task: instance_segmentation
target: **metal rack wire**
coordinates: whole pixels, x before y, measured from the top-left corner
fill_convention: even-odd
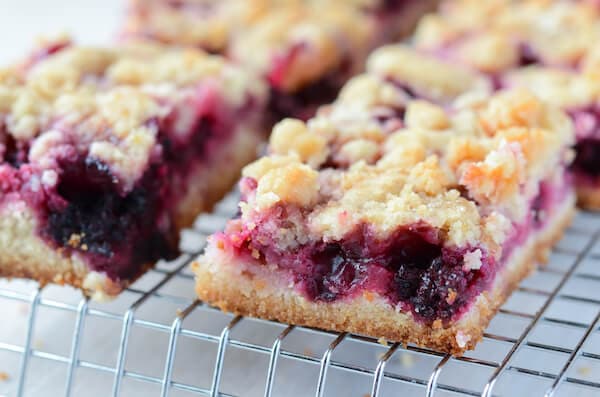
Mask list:
[[[458,358],[426,349],[397,343],[387,346],[369,338],[344,333],[338,334],[223,314],[193,298],[193,278],[189,267],[207,235],[220,227],[235,209],[236,197],[233,193],[221,203],[212,214],[199,218],[193,230],[184,234],[183,256],[173,263],[161,263],[112,303],[103,305],[83,299],[78,292],[52,286],[41,289],[31,282],[0,282],[0,375],[6,371],[10,379],[0,382],[0,395],[20,396],[29,395],[84,395],[237,396],[255,395],[274,396],[333,396],[442,395],[493,396],[500,395],[591,396],[600,394],[600,215],[579,212],[573,225],[555,249],[547,266],[523,282],[493,321],[476,350]],[[12,305],[16,307],[11,318],[2,311]],[[38,342],[39,334],[46,337],[46,343]]]

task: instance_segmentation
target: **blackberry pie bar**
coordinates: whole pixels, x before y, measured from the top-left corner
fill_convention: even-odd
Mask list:
[[[255,157],[256,147],[264,135],[261,118],[266,102],[266,87],[219,57],[208,55],[199,50],[178,50],[141,42],[107,48],[84,47],[63,40],[44,44],[23,62],[0,70],[0,276],[32,278],[43,283],[54,282],[79,287],[97,299],[117,294],[160,258],[172,258],[177,252],[178,231],[191,223],[198,213],[211,207],[237,180],[241,168]]]
[[[587,208],[600,209],[600,78],[598,71],[600,66],[600,52],[597,45],[600,40],[600,9],[597,2],[561,0],[550,1],[528,0],[518,1],[502,0],[486,1],[464,0],[443,1],[439,12],[424,17],[418,26],[413,42],[416,49],[437,59],[484,73],[491,78],[496,89],[520,86],[531,90],[541,98],[560,107],[568,113],[573,120],[576,136],[576,157],[572,167],[580,205]]]
[[[359,72],[370,49],[409,33],[421,15],[435,7],[437,0],[223,0],[219,1],[203,0],[170,1],[166,0],[131,0],[123,37],[143,37],[168,43],[202,47],[210,51],[225,54],[267,79],[271,88],[270,108],[276,121],[287,115],[305,119],[313,115],[319,105],[333,101],[343,84],[353,75]]]
[[[479,92],[462,96],[442,107],[428,101],[413,99],[411,90],[372,73],[352,78],[333,104],[323,108],[307,123],[286,118],[273,129],[268,155],[245,167],[240,185],[242,197],[239,216],[228,223],[224,232],[212,235],[205,252],[194,265],[199,297],[223,310],[295,324],[354,333],[420,345],[456,354],[475,347],[492,316],[539,259],[543,260],[573,216],[575,199],[568,170],[574,137],[571,120],[557,108],[544,103],[525,90],[503,91],[487,97]]]

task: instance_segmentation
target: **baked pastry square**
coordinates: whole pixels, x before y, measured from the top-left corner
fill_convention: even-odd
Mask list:
[[[210,56],[199,50],[168,49],[156,44],[135,43],[107,48],[84,47],[61,40],[44,44],[20,64],[0,70],[0,276],[32,278],[42,283],[54,282],[73,285],[98,299],[118,293],[158,259],[173,257],[177,252],[178,231],[191,223],[199,211],[208,210],[235,182],[242,167],[255,158],[256,146],[263,136],[261,115],[266,101],[266,88],[247,74],[216,56]]]
[[[187,0],[179,1],[157,0],[132,0],[124,29],[124,37],[144,37],[169,43],[196,46],[227,55],[267,79],[271,87],[270,107],[275,121],[287,116],[306,119],[313,115],[318,106],[333,101],[343,84],[352,76],[360,72],[369,50],[409,33],[421,15],[435,7],[436,0],[233,0]]]
[[[424,100],[415,100],[400,85],[372,73],[352,78],[333,105],[323,108],[307,123],[289,119],[277,124],[270,139],[269,155],[244,168],[241,188],[240,216],[230,221],[223,232],[211,236],[205,252],[194,265],[199,297],[223,310],[290,323],[411,343],[456,354],[475,347],[492,316],[518,284],[547,253],[572,218],[575,200],[567,167],[572,157],[573,129],[568,116],[525,91],[506,91],[490,97],[478,93],[461,97],[444,108]]]
[[[487,74],[494,82],[496,88],[521,86],[533,91],[541,98],[561,107],[573,118],[577,138],[576,155],[573,167],[580,205],[587,208],[600,209],[600,129],[599,116],[600,82],[599,78],[600,54],[597,43],[600,39],[600,9],[595,1],[540,1],[532,0],[516,1],[500,0],[488,1],[458,0],[443,2],[438,13],[428,15],[419,23],[413,42],[416,49],[445,61]]]

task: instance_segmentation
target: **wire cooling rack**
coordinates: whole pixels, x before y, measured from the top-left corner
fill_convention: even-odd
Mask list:
[[[340,334],[224,314],[195,299],[190,263],[203,245],[207,235],[220,228],[235,210],[237,196],[232,193],[210,214],[199,218],[193,229],[185,232],[182,244],[183,256],[172,263],[160,263],[113,302],[100,304],[86,300],[75,290],[50,286],[39,289],[35,283],[24,281],[0,282],[0,396],[151,396],[371,396],[570,396],[600,396],[600,215],[580,213],[552,254],[548,265],[523,282],[493,320],[477,349],[459,358],[423,348],[398,344],[385,345],[369,338],[344,333]]]

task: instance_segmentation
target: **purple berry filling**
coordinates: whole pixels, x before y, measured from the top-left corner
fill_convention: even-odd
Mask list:
[[[592,106],[588,108],[573,110],[569,112],[573,120],[578,141],[575,146],[576,156],[571,166],[571,168],[577,176],[587,179],[593,180],[600,175],[600,112],[597,106]]]
[[[341,81],[334,73],[323,78],[304,87],[299,91],[292,93],[282,91],[274,87],[271,87],[270,94],[269,107],[273,120],[280,120],[284,118],[291,117],[297,118],[303,120],[307,120],[315,114],[318,107],[324,104],[332,102],[337,96],[342,85]]]
[[[575,147],[577,154],[572,166],[573,170],[577,173],[582,173],[592,177],[596,177],[600,176],[600,139],[594,138],[586,138],[578,142]]]
[[[273,227],[266,227],[259,221],[256,228],[250,232],[247,245],[240,247],[244,252],[259,251],[267,263],[274,263],[291,274],[295,285],[306,298],[315,301],[330,302],[371,292],[385,297],[393,304],[413,313],[416,318],[428,324],[438,319],[448,321],[462,313],[474,299],[488,284],[495,272],[495,261],[491,258],[483,257],[481,269],[473,271],[464,268],[464,255],[476,248],[444,248],[442,232],[425,224],[415,224],[401,227],[386,239],[380,239],[365,225],[360,225],[339,241],[307,243],[291,250],[278,250],[269,232]],[[280,207],[265,215],[265,222],[272,222],[276,218],[284,225],[288,210]]]
[[[519,57],[518,66],[522,67],[532,65],[540,64],[541,60],[530,45],[526,43],[521,43],[519,46]]]
[[[276,206],[252,220],[252,228],[218,235],[222,242],[237,254],[257,264],[275,264],[288,275],[295,286],[307,299],[319,302],[331,302],[359,296],[377,295],[384,297],[403,311],[411,312],[417,320],[429,324],[438,319],[445,323],[460,317],[483,291],[489,288],[496,274],[509,259],[516,248],[521,246],[534,233],[545,225],[551,212],[562,203],[569,191],[569,177],[566,173],[562,182],[541,182],[538,196],[530,203],[530,215],[522,223],[514,225],[504,244],[501,259],[496,259],[482,247],[473,246],[457,247],[446,246],[444,232],[423,222],[400,227],[385,239],[379,238],[367,224],[358,225],[338,241],[311,241],[289,248],[287,244],[281,248],[275,235],[288,235],[280,231],[298,227],[292,225],[307,216],[299,208]],[[242,191],[247,195],[257,186],[252,178],[243,178]],[[465,254],[480,256],[480,267],[465,263]]]
[[[141,270],[140,266],[162,257],[171,259],[176,252],[171,230],[166,229],[159,224],[164,210],[165,198],[160,186],[165,180],[163,171],[153,166],[132,191],[124,195],[119,192],[119,188],[107,166],[93,159],[83,157],[61,164],[62,170],[55,194],[47,203],[47,219],[40,233],[59,246],[76,248],[86,253],[93,270],[105,272],[111,280],[130,279],[138,276]],[[73,247],[72,236],[78,236],[77,244]]]
[[[405,0],[383,0],[377,9],[378,12],[384,14],[382,13],[396,12],[401,10],[411,1]]]

